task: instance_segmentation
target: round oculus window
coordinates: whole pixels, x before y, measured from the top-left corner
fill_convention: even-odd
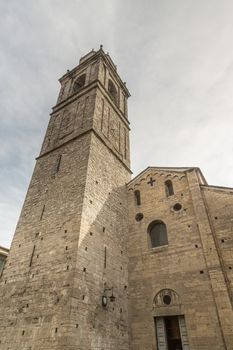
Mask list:
[[[176,211],[180,211],[182,209],[182,205],[180,203],[176,203],[173,207],[173,210]]]
[[[163,299],[164,304],[169,305],[171,304],[171,299],[170,295],[165,295],[164,294]]]
[[[141,213],[137,213],[135,217],[135,220],[139,222],[140,221],[143,219],[143,214]]]

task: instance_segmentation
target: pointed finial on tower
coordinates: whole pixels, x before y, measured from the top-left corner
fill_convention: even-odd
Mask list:
[[[103,45],[101,43],[100,47],[101,51],[103,49]]]

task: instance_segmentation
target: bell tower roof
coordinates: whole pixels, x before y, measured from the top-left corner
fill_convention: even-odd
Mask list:
[[[43,156],[88,133],[95,133],[120,162],[129,170],[130,166],[129,135],[130,128],[129,126],[127,102],[129,95],[129,91],[117,72],[117,68],[108,54],[104,52],[102,47],[97,51],[91,51],[81,58],[79,64],[60,78],[60,82],[61,86],[56,105],[52,109],[50,121],[40,155]]]
[[[126,82],[123,82],[117,71],[117,67],[114,63],[108,52],[106,54],[103,49],[103,45],[100,45],[100,48],[97,52],[93,49],[85,55],[79,59],[79,65],[74,68],[71,70],[67,70],[66,74],[63,75],[59,80],[59,81],[62,85],[62,82],[68,78],[73,76],[78,71],[83,69],[89,65],[91,65],[94,61],[103,59],[102,60],[103,62],[108,68],[111,72],[114,77],[118,82],[121,88],[124,92],[128,99],[129,96],[130,98],[130,93],[126,85]]]

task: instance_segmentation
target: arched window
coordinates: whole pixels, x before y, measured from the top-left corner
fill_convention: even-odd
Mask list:
[[[148,228],[149,242],[151,248],[166,245],[168,244],[167,229],[165,224],[161,221],[155,221],[151,223]]]
[[[134,192],[136,205],[141,205],[141,201],[140,192],[141,191],[137,190]]]
[[[171,180],[167,180],[166,182],[165,180],[165,189],[167,197],[172,196],[170,195],[174,195],[173,185]]]
[[[117,103],[117,90],[113,82],[109,79],[108,84],[108,91],[112,99],[115,103],[116,105]]]
[[[77,92],[82,88],[83,88],[85,84],[86,76],[87,75],[83,74],[82,75],[78,77],[74,83],[73,88],[73,92]]]

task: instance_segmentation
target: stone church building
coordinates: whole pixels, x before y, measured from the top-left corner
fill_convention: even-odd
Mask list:
[[[232,306],[233,284],[233,189],[208,185],[199,168],[173,168],[149,167],[132,179],[130,170],[129,125],[127,110],[128,89],[118,74],[116,67],[108,54],[101,48],[97,51],[92,51],[80,59],[79,65],[60,78],[61,88],[57,102],[53,109],[41,151],[38,157],[5,267],[1,273],[0,288],[0,350],[228,350],[233,349],[233,317]]]

